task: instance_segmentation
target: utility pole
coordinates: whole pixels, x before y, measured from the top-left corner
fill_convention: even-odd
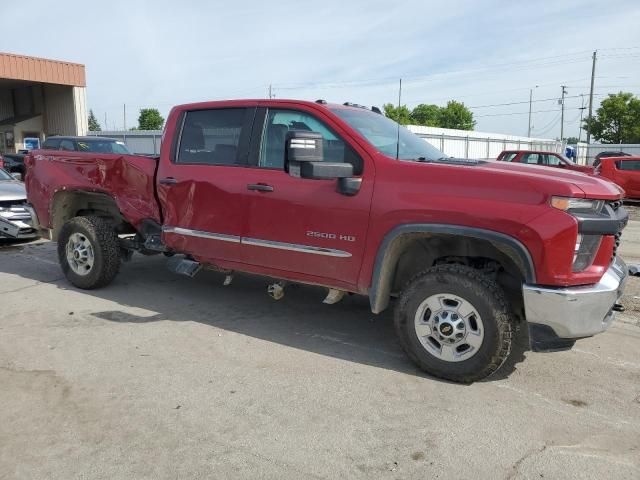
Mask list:
[[[107,114],[105,111],[104,118],[104,129],[107,130],[108,130],[107,115]]]
[[[123,130],[127,131],[126,130],[126,104],[123,104]]]
[[[272,84],[269,84],[268,93],[269,100],[270,99],[272,99]]]
[[[589,108],[588,119],[590,120],[592,117],[593,98],[594,92],[594,88],[595,72],[597,56],[597,50],[593,52],[592,65],[591,82],[590,89],[589,104]],[[590,138],[591,136],[589,131],[587,131],[587,138],[586,140],[587,144],[590,144]]]
[[[531,138],[531,134],[532,124],[531,122],[532,118],[532,100],[533,88],[530,89],[529,108],[528,128],[528,132],[527,136]],[[537,84],[534,88],[538,88]]]
[[[580,143],[581,139],[582,124],[584,111],[586,108],[584,105],[584,94],[581,94],[581,104],[580,111],[581,109],[580,115],[579,132],[578,139],[578,143]]]
[[[560,101],[561,103],[561,123],[560,140],[562,143],[564,136],[563,137],[564,130],[564,112],[565,106],[564,101],[566,92],[566,86],[563,85],[561,86],[562,90],[562,96]]]

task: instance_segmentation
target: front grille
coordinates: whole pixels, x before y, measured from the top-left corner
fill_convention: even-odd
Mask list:
[[[24,206],[27,202],[26,200],[9,200],[7,201],[0,201],[0,208],[20,207]]]

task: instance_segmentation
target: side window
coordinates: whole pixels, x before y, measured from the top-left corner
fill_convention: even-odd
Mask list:
[[[559,158],[554,155],[546,155],[546,160],[545,164],[551,166],[555,167],[559,167],[563,163]]]
[[[52,138],[48,138],[44,143],[42,147],[42,149],[58,150],[60,146],[60,139]]]
[[[512,162],[516,156],[518,154],[515,152],[511,152],[506,154],[500,159],[503,161],[508,162]]]
[[[232,165],[238,164],[238,152],[241,134],[246,112],[246,108],[230,108],[228,109],[199,110],[187,112],[184,122],[179,145],[176,163],[187,164]]]
[[[363,162],[359,155],[327,126],[322,122],[311,115],[304,112],[289,110],[270,109],[266,115],[259,160],[259,166],[265,168],[284,169],[285,140],[287,132],[294,130],[311,131],[319,133],[323,136],[323,148],[325,161],[329,162],[350,163],[354,166],[354,175],[361,175],[363,170]]]
[[[527,153],[523,155],[521,162],[522,163],[537,165],[540,163],[540,155],[536,153]]]
[[[640,160],[624,160],[620,161],[620,160],[616,162],[617,169],[621,170],[632,171],[636,171],[640,170]]]
[[[73,151],[75,150],[74,145],[72,141],[67,139],[65,139],[60,141],[60,150],[67,151]]]

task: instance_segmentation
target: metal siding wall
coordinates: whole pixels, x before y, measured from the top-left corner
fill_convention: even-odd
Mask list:
[[[73,93],[75,117],[75,121],[76,135],[83,136],[87,135],[88,129],[88,114],[86,106],[86,87],[73,87]]]
[[[60,134],[58,135],[77,135],[78,133],[76,126],[76,116],[74,104],[74,96],[73,87],[56,85],[45,85],[44,90],[46,125],[44,126],[46,135]]]

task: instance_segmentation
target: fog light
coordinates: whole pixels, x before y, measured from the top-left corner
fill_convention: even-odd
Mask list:
[[[577,238],[574,255],[573,268],[572,267],[573,272],[580,272],[591,266],[600,245],[602,237],[599,235],[583,235],[579,234]]]

